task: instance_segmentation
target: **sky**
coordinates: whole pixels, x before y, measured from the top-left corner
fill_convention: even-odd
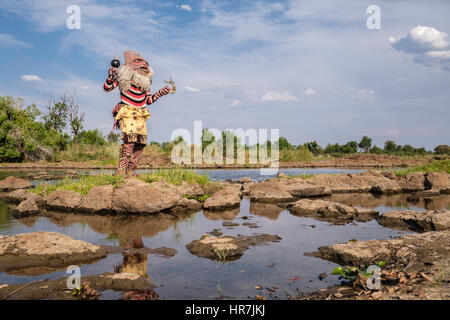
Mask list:
[[[387,140],[433,149],[438,144],[450,144],[450,38],[449,0],[414,1],[351,0],[221,1],[182,1],[18,0],[12,1],[0,0],[0,96],[22,97],[27,104],[34,103],[43,111],[49,98],[65,93],[75,94],[81,111],[86,113],[86,129],[99,129],[106,134],[111,130],[113,122],[111,110],[119,100],[118,90],[107,93],[102,88],[112,59],[118,56],[123,63],[123,51],[129,49],[137,51],[149,62],[155,72],[150,90],[155,91],[164,86],[164,81],[172,77],[177,86],[177,94],[165,96],[149,107],[151,117],[148,123],[149,141],[168,141],[175,129],[184,128],[193,133],[194,121],[201,120],[204,128],[231,129],[280,129],[280,134],[296,145],[315,140],[322,146],[332,143],[343,143],[369,135],[379,147]],[[80,7],[80,29],[69,29],[66,24],[72,13],[68,8],[73,5]],[[373,13],[366,10],[371,5],[379,6],[380,29],[368,28],[367,21]]]

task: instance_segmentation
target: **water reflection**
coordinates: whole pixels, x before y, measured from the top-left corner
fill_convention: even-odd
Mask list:
[[[385,195],[377,196],[370,194],[334,194],[328,198],[332,201],[343,203],[347,205],[372,208],[381,207],[388,207],[402,209],[407,209],[411,207],[419,208],[429,210],[433,210],[450,209],[450,195],[445,195],[426,198],[421,198],[416,202],[407,201],[409,195],[407,194]]]
[[[284,209],[274,204],[252,202],[250,205],[250,213],[260,216],[266,217],[266,218],[274,220],[278,219],[280,214]]]
[[[111,216],[72,214],[52,212],[45,212],[42,215],[55,225],[61,227],[65,227],[80,224],[88,225],[95,232],[108,235],[108,239],[117,239],[120,246],[130,247],[135,248],[139,247],[139,243],[142,243],[142,237],[153,237],[159,233],[165,231],[176,224],[178,221],[188,219],[189,216],[176,216],[165,214],[157,214],[145,216],[136,216],[138,215],[127,216],[123,215]],[[19,219],[20,223],[25,219]],[[130,241],[133,243],[131,246]]]

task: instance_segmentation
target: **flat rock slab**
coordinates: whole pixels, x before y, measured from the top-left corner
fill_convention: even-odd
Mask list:
[[[369,209],[352,207],[341,203],[317,199],[316,200],[306,199],[301,199],[287,206],[291,213],[295,215],[306,216],[310,216],[328,221],[351,221],[355,220],[360,221],[368,221],[377,218],[379,213],[375,210]]]
[[[450,243],[450,230],[444,231],[435,231],[418,234],[409,234],[398,238],[387,240],[351,241],[347,243],[328,246],[319,247],[320,256],[325,259],[344,265],[357,265],[372,264],[378,261],[384,261],[392,263],[399,259],[407,258],[415,254],[414,252],[425,246],[440,243]]]
[[[235,237],[229,236],[223,236],[217,237],[205,234],[198,240],[194,240],[185,247],[194,255],[212,260],[227,261],[231,261],[239,259],[247,249],[251,246],[261,245],[270,242],[278,242],[282,239],[277,235],[259,234],[252,236],[239,236]]]
[[[407,229],[420,232],[427,231],[440,231],[450,229],[450,210],[430,210],[424,211],[402,210],[398,211],[390,211],[383,214],[379,219],[379,223],[384,226],[402,229]]]
[[[83,196],[80,194],[73,191],[67,190],[55,190],[43,198],[45,208],[51,210],[63,211],[68,212],[72,212],[76,211],[82,200]]]
[[[21,285],[0,285],[0,299],[4,300],[38,300],[42,299],[59,300],[73,300],[79,298],[72,296],[71,291],[67,287],[67,276],[58,280],[46,280],[30,283],[25,286]],[[155,288],[147,279],[137,274],[131,273],[102,273],[104,274],[86,276],[81,278],[81,284],[88,282],[91,288],[95,289],[99,294],[102,291],[110,290],[122,292],[132,290],[151,290]]]
[[[132,178],[127,180],[124,184],[115,188],[113,193],[112,210],[117,213],[134,214],[148,214],[160,212],[160,211],[174,207],[183,197],[182,191],[175,186],[162,181],[149,184],[137,179]]]
[[[63,268],[70,265],[80,263],[90,263],[100,259],[106,256],[105,252],[98,246],[83,241],[72,239],[74,238],[55,232],[35,232],[31,233],[18,234],[13,236],[0,236],[0,272],[14,273],[24,269],[35,268]]]
[[[31,188],[33,187],[32,183],[24,179],[11,176],[8,177],[0,181],[0,191],[6,192],[15,190],[20,189],[24,189]]]
[[[216,192],[209,198],[205,202],[203,206],[206,210],[221,210],[230,209],[234,208],[239,207],[241,201],[242,195],[242,184],[232,184]]]
[[[249,194],[252,201],[269,202],[286,202],[295,201],[296,198],[308,198],[326,196],[339,193],[362,193],[385,194],[391,194],[420,191],[431,190],[441,193],[450,193],[450,175],[446,173],[424,173],[418,172],[410,173],[403,177],[397,177],[393,172],[382,172],[369,170],[361,173],[337,174],[319,174],[307,179],[299,177],[287,178],[275,178],[265,181],[252,184],[249,188]]]

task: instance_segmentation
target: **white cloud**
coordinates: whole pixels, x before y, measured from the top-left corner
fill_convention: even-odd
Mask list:
[[[235,100],[232,100],[230,104],[229,105],[229,106],[234,107],[241,105],[243,103],[239,100],[237,99],[233,99]]]
[[[372,90],[366,89],[362,89],[352,94],[351,98],[353,99],[366,100],[370,100],[375,99],[375,92]]]
[[[450,45],[447,40],[448,36],[447,32],[442,32],[432,27],[422,26],[417,26],[410,30],[409,34],[398,37],[389,37],[389,40],[393,47],[398,51],[404,52],[415,56],[415,62],[420,63],[428,67],[439,66],[445,70],[450,71]]]
[[[186,85],[183,89],[183,91],[185,91],[195,93],[199,93],[200,91],[200,89],[187,86]]]
[[[31,47],[31,45],[23,41],[15,39],[14,37],[8,34],[4,33],[0,33],[0,46],[5,46],[12,47],[10,46],[25,47]]]
[[[314,89],[310,88],[309,88],[304,91],[304,95],[315,95],[316,93],[316,91]]]
[[[191,12],[192,10],[192,9],[189,5],[185,4],[183,4],[179,6],[180,9],[186,11]]]
[[[263,95],[261,98],[262,101],[279,101],[283,102],[298,101],[299,99],[288,92],[281,92],[269,91]]]
[[[42,82],[43,80],[39,76],[35,75],[22,75],[21,79],[24,81],[29,82]]]

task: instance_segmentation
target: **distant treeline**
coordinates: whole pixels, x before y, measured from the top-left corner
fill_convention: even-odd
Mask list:
[[[113,163],[117,161],[117,150],[116,146],[120,141],[120,134],[111,132],[105,136],[100,130],[84,130],[85,113],[80,113],[73,95],[62,95],[57,99],[50,99],[43,113],[33,104],[25,107],[22,100],[6,96],[0,98],[0,162],[15,162],[45,160],[52,161],[75,161],[98,160],[104,163]],[[383,149],[372,144],[372,140],[365,136],[359,141],[350,141],[343,145],[337,144],[328,144],[324,149],[315,141],[305,143],[301,145],[293,145],[284,137],[279,138],[278,143],[281,161],[310,161],[315,156],[327,155],[336,157],[360,152],[377,154],[410,155],[425,155],[432,152],[422,147],[417,148],[410,145],[401,146],[390,140],[385,142]],[[176,140],[162,143],[152,142],[145,148],[144,154],[164,154],[170,156],[173,146],[184,141],[180,136]],[[243,143],[230,131],[224,131],[221,138],[225,141],[231,138],[234,142],[234,154],[237,155],[237,147]],[[209,144],[215,140],[208,129],[203,129],[202,150]],[[436,154],[450,154],[450,147],[446,145],[440,145],[433,149]],[[259,144],[251,147],[244,145],[245,149],[258,148]],[[272,146],[268,140],[267,145],[269,152]],[[226,155],[226,143],[222,152]]]

